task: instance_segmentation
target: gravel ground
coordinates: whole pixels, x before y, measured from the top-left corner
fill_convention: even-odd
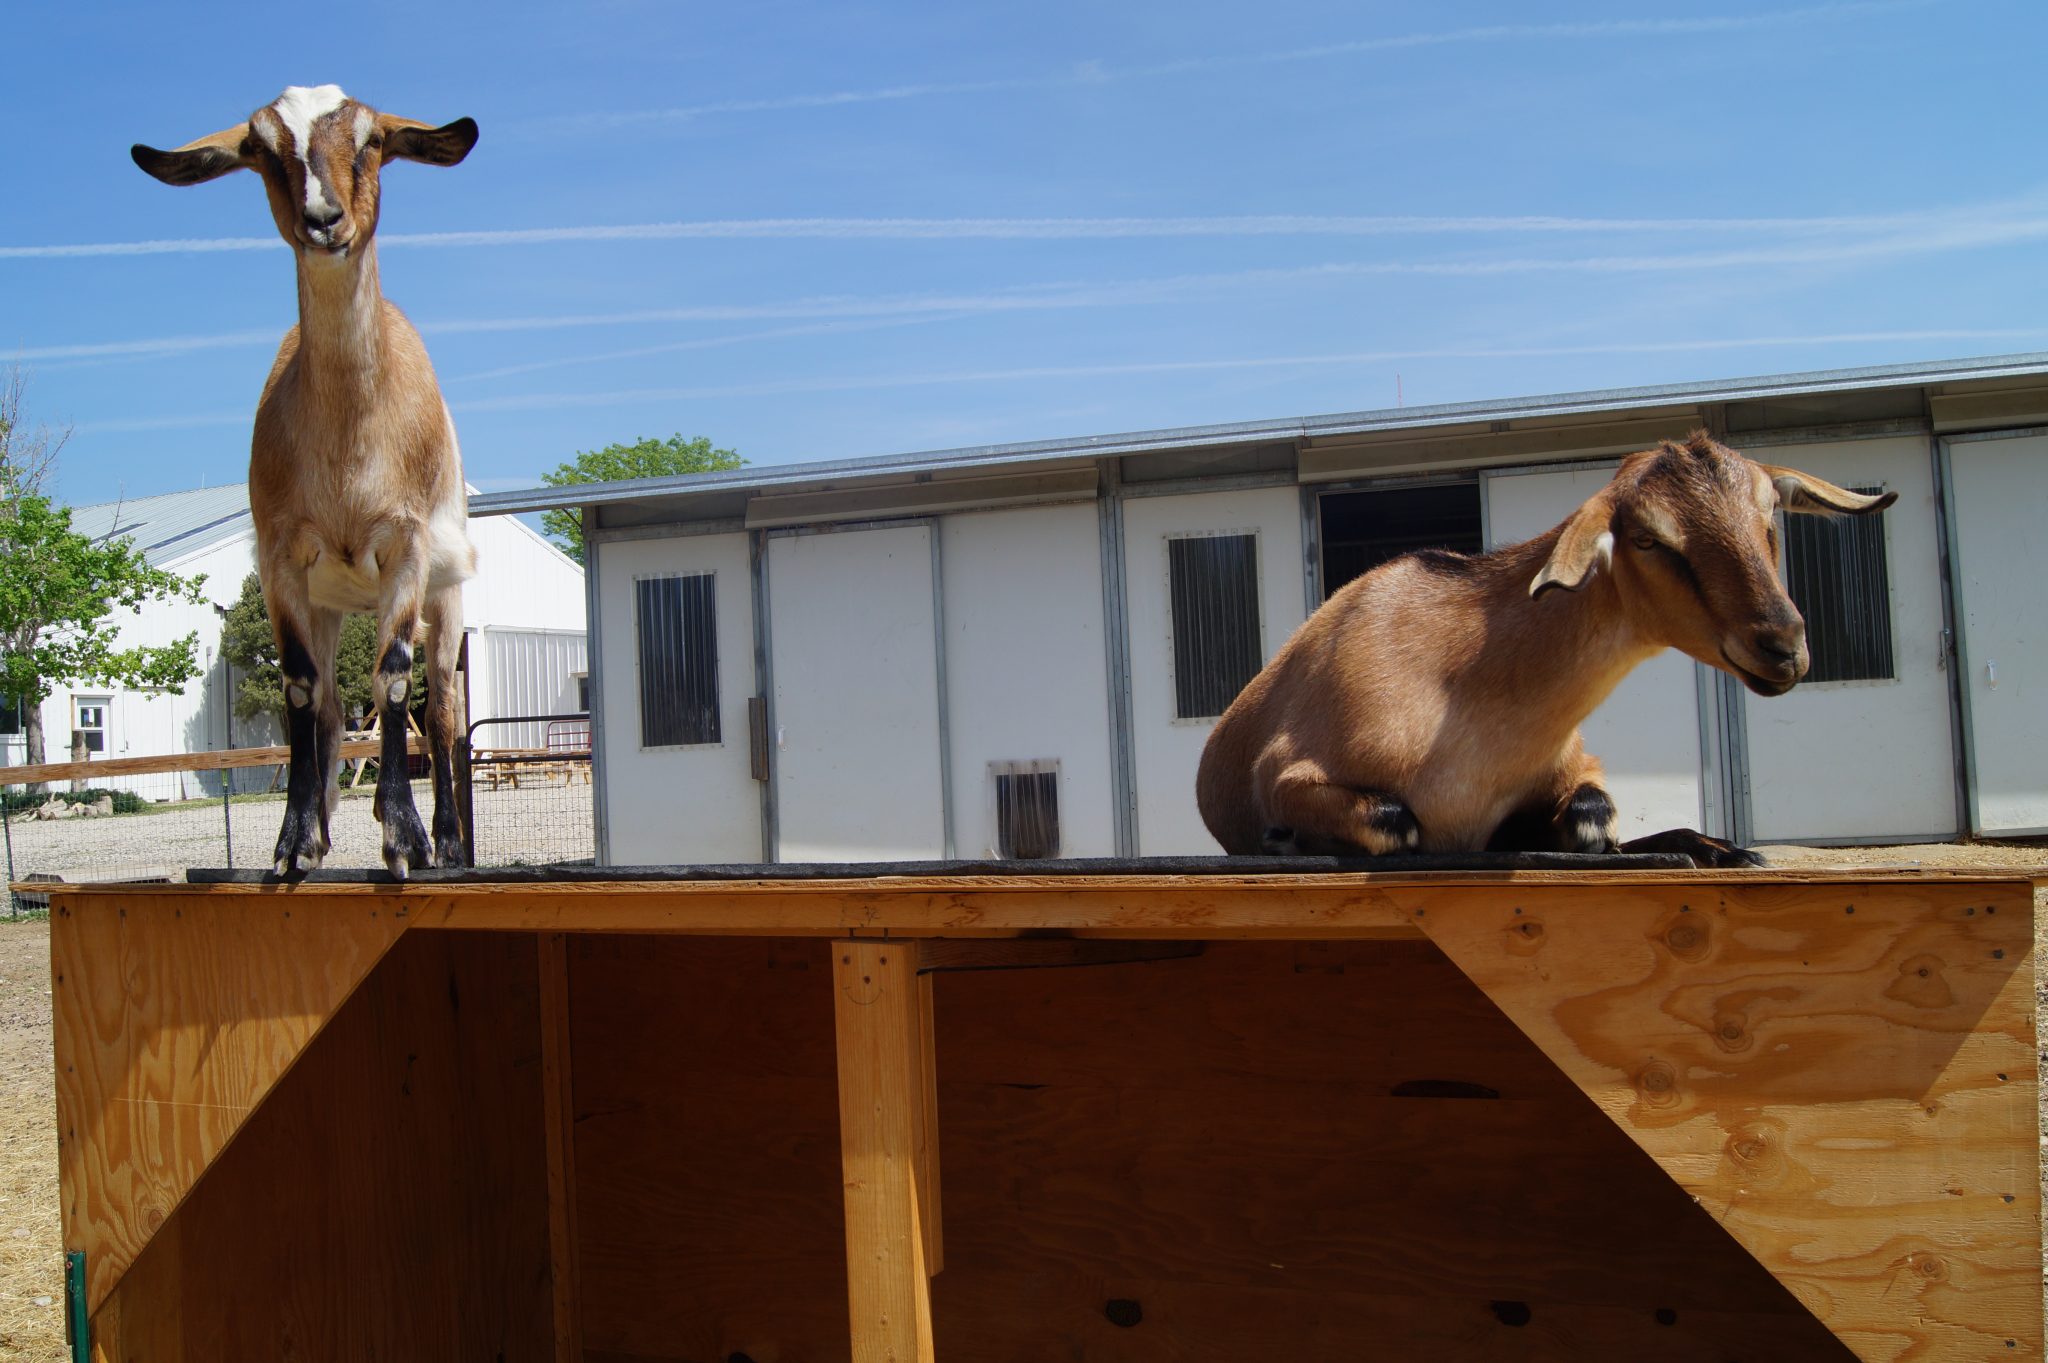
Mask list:
[[[164,877],[182,881],[185,867],[267,866],[284,809],[282,795],[237,797],[228,808],[232,819],[232,861],[222,804],[211,800],[158,805],[139,813],[106,818],[11,822],[6,829],[15,880],[36,873],[55,874],[67,882]],[[592,858],[591,786],[536,784],[474,791],[478,865],[537,864]],[[330,826],[333,843],[326,864],[344,869],[381,866],[380,830],[372,814],[372,790],[367,786],[345,791]],[[430,817],[433,800],[430,782],[414,782],[415,800],[424,817]]]
[[[50,1016],[48,924],[41,920],[0,918],[0,1362],[61,1363],[65,1359]],[[2048,865],[2048,846],[2038,844],[1867,848],[1763,848],[1778,864],[1857,867],[1905,865],[1998,869],[2031,869]],[[79,824],[43,825],[61,835],[48,846],[90,850],[110,836],[137,859],[147,854],[177,864],[168,849],[207,845],[206,819],[217,829],[219,806],[209,805]],[[588,854],[588,786],[568,790],[477,792],[478,825],[503,829],[506,847],[523,816],[546,793],[549,811],[581,801],[582,856]],[[338,812],[336,853],[375,860],[377,843],[366,803],[349,802]],[[251,825],[274,831],[275,802],[237,805],[238,820],[246,808]],[[2048,892],[2036,898],[2037,962],[2048,944]],[[528,849],[527,860],[551,859],[574,840],[565,836],[550,844],[546,858]],[[153,846],[149,838],[159,826],[167,831]],[[93,860],[74,851],[81,865]]]

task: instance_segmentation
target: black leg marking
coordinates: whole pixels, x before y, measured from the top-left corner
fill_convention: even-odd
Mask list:
[[[435,865],[446,867],[464,865],[466,860],[455,790],[454,763],[456,745],[451,723],[452,709],[442,706],[441,683],[429,675],[428,736],[431,753],[435,805],[432,822]]]
[[[406,641],[411,626],[402,626],[381,659],[376,681],[381,745],[376,800],[382,831],[383,860],[391,874],[402,880],[409,869],[434,865],[433,853],[413,798],[409,777],[408,708],[411,653]]]
[[[1597,785],[1585,783],[1575,790],[1559,817],[1558,835],[1563,851],[1588,853],[1609,853],[1617,850],[1617,843],[1613,836],[1617,811],[1609,795]]]
[[[1367,808],[1365,824],[1383,843],[1378,848],[1350,840],[1278,826],[1268,827],[1262,835],[1261,850],[1264,855],[1285,856],[1322,856],[1352,858],[1400,854],[1414,851],[1420,840],[1419,822],[1406,804],[1397,797],[1381,792],[1368,790],[1355,792]]]
[[[274,872],[280,876],[299,875],[317,867],[326,851],[323,780],[315,703],[319,674],[303,642],[289,633],[282,641],[281,658],[286,705],[285,712],[289,758],[286,810],[274,854]]]
[[[1380,792],[1360,792],[1361,797],[1376,806],[1368,819],[1369,826],[1388,841],[1388,852],[1408,852],[1416,849],[1420,840],[1420,825],[1411,809],[1397,797]]]
[[[1620,847],[1623,852],[1676,852],[1689,856],[1700,868],[1754,868],[1767,866],[1768,862],[1761,855],[1730,842],[1689,829],[1674,829],[1629,841]]]

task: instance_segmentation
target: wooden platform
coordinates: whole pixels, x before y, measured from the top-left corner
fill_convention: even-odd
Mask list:
[[[1256,874],[1225,864],[986,875],[947,866],[845,878],[767,867],[690,880],[650,876],[60,887],[51,891],[65,1247],[85,1252],[95,1358],[196,1363],[208,1358],[780,1361],[822,1359],[2040,1359],[2042,1332],[2031,880],[2002,875],[1592,870]]]

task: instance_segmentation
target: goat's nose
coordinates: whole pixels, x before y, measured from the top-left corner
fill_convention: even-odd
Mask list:
[[[306,225],[311,229],[317,231],[327,230],[339,223],[343,215],[339,207],[323,207],[317,208],[308,208],[303,215]]]

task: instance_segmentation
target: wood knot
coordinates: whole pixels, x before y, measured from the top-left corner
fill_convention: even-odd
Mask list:
[[[1886,997],[1913,1007],[1931,1009],[1947,1008],[1954,1003],[1954,991],[1944,977],[1945,961],[1931,954],[1920,954],[1899,963],[1897,976],[1884,991]]]
[[[1532,918],[1523,918],[1514,923],[1503,932],[1508,953],[1524,956],[1532,955],[1545,945],[1546,931],[1542,922]]]
[[[1738,1169],[1738,1176],[1746,1182],[1759,1183],[1771,1181],[1783,1175],[1788,1165],[1781,1134],[1773,1127],[1759,1123],[1751,1123],[1732,1130],[1724,1146],[1725,1155]]]
[[[1709,928],[1704,920],[1687,917],[1666,930],[1663,937],[1664,944],[1673,954],[1684,960],[1698,960],[1706,954],[1709,944]]]
[[[1717,1045],[1723,1052],[1738,1053],[1747,1051],[1753,1047],[1755,1039],[1747,1027],[1745,1017],[1739,1014],[1724,1014],[1717,1017],[1713,1024],[1713,1034]]]
[[[1946,1261],[1934,1254],[1923,1253],[1912,1256],[1909,1262],[1913,1271],[1925,1281],[1931,1283],[1942,1283],[1948,1281],[1949,1271]]]
[[[1680,1101],[1678,1074],[1670,1064],[1657,1059],[1644,1066],[1635,1077],[1635,1086],[1641,1102],[1654,1107],[1670,1107]]]

